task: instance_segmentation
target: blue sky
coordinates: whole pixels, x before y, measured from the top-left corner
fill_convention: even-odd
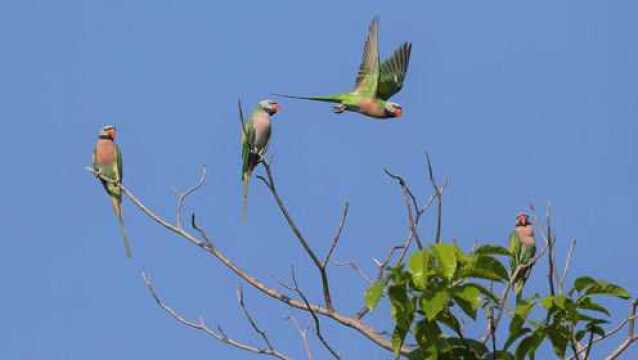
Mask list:
[[[273,286],[288,279],[290,265],[297,267],[300,283],[313,301],[320,301],[319,279],[282,219],[265,187],[255,182],[251,185],[248,223],[240,223],[239,138],[235,101],[240,96],[248,107],[273,92],[321,94],[348,89],[353,83],[369,19],[379,13],[382,57],[406,40],[413,41],[413,54],[404,90],[394,99],[404,106],[405,116],[398,121],[374,122],[356,114],[333,115],[326,104],[282,100],[283,110],[275,119],[272,142],[273,168],[282,196],[315,249],[326,251],[344,201],[351,201],[351,215],[334,259],[358,261],[369,275],[375,270],[371,257],[379,257],[406,234],[405,212],[397,186],[381,172],[385,166],[406,177],[421,199],[430,195],[423,153],[429,150],[438,176],[450,178],[445,203],[444,237],[468,249],[474,241],[505,242],[516,212],[533,202],[540,210],[548,200],[552,203],[561,261],[571,238],[578,240],[572,274],[588,273],[626,286],[635,295],[638,290],[635,256],[638,250],[635,233],[637,195],[636,136],[638,86],[635,2],[563,1],[415,2],[400,5],[385,1],[260,2],[162,1],[7,1],[0,3],[0,95],[4,134],[0,148],[6,155],[3,188],[4,249],[0,254],[1,298],[0,352],[8,359],[214,358],[249,359],[255,356],[225,346],[175,323],[153,303],[139,276],[141,269],[150,273],[160,294],[168,303],[192,318],[202,315],[211,325],[220,324],[228,334],[255,344],[258,340],[243,319],[234,298],[239,279],[194,247],[157,227],[126,202],[125,212],[135,260],[126,260],[108,200],[99,185],[85,170],[100,125],[116,123],[125,161],[125,184],[163,216],[174,216],[174,189],[183,189],[196,181],[200,164],[209,166],[209,183],[186,207],[197,212],[219,247],[241,265]],[[301,340],[286,318],[292,311],[245,288],[246,302],[281,351],[302,359]],[[362,336],[323,320],[330,343],[347,358],[388,359],[389,354],[370,345]],[[330,268],[336,306],[347,314],[359,308],[365,283],[347,268]],[[383,306],[368,319],[380,329],[390,329],[388,306]],[[531,289],[545,290],[545,263],[538,266]],[[419,226],[423,239],[433,238],[432,213]],[[310,344],[317,359],[327,357],[314,337]],[[626,304],[609,302],[615,311],[625,315]],[[304,324],[312,324],[304,314],[292,312]],[[607,350],[621,339],[613,339],[600,349]]]

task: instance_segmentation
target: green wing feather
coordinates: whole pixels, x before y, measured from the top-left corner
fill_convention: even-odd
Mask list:
[[[382,99],[387,100],[401,90],[408,68],[412,45],[408,41],[399,47],[394,53],[381,64],[378,84],[377,89],[377,97]]]
[[[252,172],[256,164],[258,157],[253,150],[253,146],[255,139],[255,130],[251,116],[251,119],[243,125],[241,137],[242,153],[242,172],[241,176],[242,186],[242,221],[245,221],[247,212],[249,182]]]
[[[378,18],[374,17],[370,25],[364,47],[362,61],[360,65],[355,84],[355,88],[354,92],[361,96],[370,97],[374,97],[377,92],[377,88],[379,79],[379,61],[378,38]]]

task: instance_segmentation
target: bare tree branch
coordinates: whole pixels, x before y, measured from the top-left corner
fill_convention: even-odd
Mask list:
[[[292,218],[277,191],[270,167],[267,161],[261,161],[262,164],[266,172],[267,179],[262,176],[257,177],[267,186],[274,198],[282,214],[288,223],[289,226],[295,236],[299,241],[304,249],[311,259],[320,274],[323,291],[325,306],[330,311],[335,311],[331,298],[328,278],[326,270],[317,256],[308,243],[298,227]]]
[[[633,343],[638,342],[638,336],[635,331],[636,323],[636,314],[638,306],[638,299],[635,299],[631,306],[631,310],[630,315],[627,319],[628,329],[627,337],[605,360],[611,360],[618,359]]]
[[[260,348],[237,341],[227,336],[219,326],[218,331],[212,330],[206,325],[202,319],[196,322],[187,319],[172,308],[164,303],[156,292],[148,275],[144,273],[142,273],[143,280],[152,297],[159,306],[178,322],[184,325],[205,333],[219,341],[245,351],[274,357],[283,360],[287,360],[291,359],[287,356],[274,349],[263,332],[253,325],[253,328],[260,333],[267,343],[267,348]],[[242,303],[242,308],[247,312]],[[253,323],[251,319],[251,326]]]
[[[360,333],[379,346],[389,351],[393,351],[392,343],[387,339],[378,331],[355,316],[348,316],[322,306],[311,304],[307,305],[305,302],[291,298],[275,289],[266,285],[255,277],[244,271],[213,244],[210,239],[201,232],[201,227],[194,228],[201,234],[202,239],[183,229],[178,227],[162,217],[149,208],[142,202],[124,185],[120,184],[123,193],[140,211],[163,227],[193,244],[197,246],[205,252],[216,258],[227,268],[251,286],[270,298],[277,300],[291,307],[309,312],[312,310],[315,314],[327,317],[345,326],[353,329]],[[113,180],[100,174],[95,172],[91,167],[86,169],[96,176],[108,182],[113,182]],[[413,349],[407,346],[401,348],[401,353],[405,355],[409,354]]]
[[[634,336],[631,332],[631,328],[635,329],[635,322],[632,324],[631,322],[636,320],[636,302],[630,306],[629,316],[621,321],[620,323],[610,330],[606,331],[604,336],[595,337],[592,341],[592,345],[607,339],[613,336],[621,331],[625,326],[629,324],[628,337]],[[587,349],[584,347],[578,350],[578,354],[582,353]],[[570,360],[576,359],[576,356],[571,356]],[[623,345],[621,345],[617,350]]]

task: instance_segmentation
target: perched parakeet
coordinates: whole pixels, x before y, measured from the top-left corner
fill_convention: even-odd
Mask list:
[[[243,117],[240,104],[240,115],[243,128],[241,132],[242,160],[242,173],[241,175],[243,191],[242,220],[246,217],[248,194],[249,180],[254,169],[265,153],[271,136],[271,116],[277,113],[280,109],[280,105],[276,102],[270,99],[266,99],[259,102],[246,122],[243,121]]]
[[[114,143],[116,136],[116,127],[109,125],[102,127],[98,134],[98,139],[93,152],[92,161],[93,169],[102,176],[112,179],[115,183],[110,182],[100,179],[104,188],[111,199],[114,212],[117,218],[119,227],[121,232],[127,257],[131,258],[131,252],[127,234],[123,221],[122,208],[121,204],[122,200],[122,193],[119,185],[123,179],[122,164],[122,156],[118,145]]]
[[[516,218],[516,224],[515,228],[511,233],[509,239],[509,249],[512,256],[510,262],[511,274],[513,275],[519,265],[526,264],[530,262],[535,257],[536,249],[533,227],[528,215],[524,213],[519,213]],[[531,272],[533,266],[529,266],[518,273],[513,282],[514,291],[516,295],[517,301],[521,298],[522,290]]]
[[[380,63],[378,45],[378,18],[375,17],[371,22],[363,51],[363,58],[356,79],[354,91],[325,96],[315,96],[309,97],[274,94],[284,97],[337,103],[332,110],[336,113],[342,113],[346,111],[354,111],[375,118],[383,119],[400,117],[402,113],[402,108],[399,104],[388,101],[392,96],[401,90],[407,71],[412,44],[406,41],[387,59]]]

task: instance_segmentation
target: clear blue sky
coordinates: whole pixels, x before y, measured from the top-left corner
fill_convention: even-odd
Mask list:
[[[533,202],[539,208],[552,201],[561,260],[571,238],[578,240],[573,273],[588,273],[625,285],[634,294],[638,293],[636,224],[636,138],[638,63],[636,4],[629,1],[506,1],[397,4],[385,1],[257,2],[169,1],[5,1],[0,4],[0,113],[5,129],[0,145],[5,161],[2,183],[3,250],[0,254],[1,310],[0,353],[7,359],[132,359],[136,358],[253,359],[253,355],[235,350],[178,325],[153,303],[140,278],[142,268],[152,274],[156,287],[165,300],[189,317],[203,316],[211,325],[220,324],[228,334],[250,342],[258,341],[240,315],[234,293],[239,280],[202,252],[156,226],[126,202],[125,211],[135,260],[126,260],[109,203],[99,184],[85,171],[99,126],[116,123],[125,161],[125,183],[147,203],[165,216],[174,216],[173,189],[182,189],[196,181],[200,164],[209,165],[209,183],[187,206],[196,210],[221,250],[269,284],[288,279],[290,264],[297,266],[301,285],[315,302],[321,300],[317,277],[262,184],[251,185],[248,223],[240,223],[240,148],[235,101],[240,95],[248,107],[273,92],[324,94],[349,88],[353,83],[368,22],[376,14],[381,15],[381,54],[387,55],[403,40],[413,41],[413,56],[404,90],[394,99],[405,107],[405,116],[397,121],[377,122],[355,114],[333,115],[326,104],[282,100],[283,110],[275,119],[271,150],[279,188],[295,218],[317,251],[327,250],[343,201],[351,201],[351,215],[334,259],[358,261],[369,274],[375,269],[372,260],[406,235],[405,212],[397,186],[382,174],[385,166],[405,176],[422,199],[432,190],[425,180],[424,150],[431,152],[437,174],[451,179],[445,202],[444,236],[469,248],[474,241],[505,242],[516,212]],[[281,350],[299,359],[303,354],[299,337],[285,318],[291,311],[246,288],[247,304]],[[327,319],[323,323],[332,345],[347,358],[390,358],[356,333],[335,327]],[[337,307],[347,313],[359,308],[365,284],[348,269],[330,269]],[[380,329],[390,329],[388,308],[382,306],[369,320]],[[545,264],[541,264],[532,288],[545,290]],[[431,215],[419,227],[423,237],[431,239],[433,228]],[[315,338],[310,341],[317,358],[326,358]],[[625,315],[626,305],[611,301],[611,307]],[[293,313],[305,324],[311,325],[305,314]]]

